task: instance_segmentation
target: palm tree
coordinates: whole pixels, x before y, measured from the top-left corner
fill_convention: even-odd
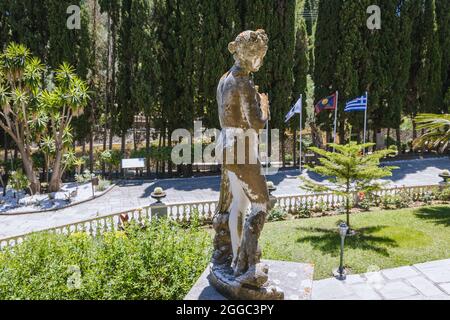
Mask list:
[[[414,148],[419,148],[424,147],[437,150],[441,152],[445,150],[448,146],[450,141],[450,114],[419,114],[415,119],[417,125],[417,129],[423,129],[427,131],[414,141]]]

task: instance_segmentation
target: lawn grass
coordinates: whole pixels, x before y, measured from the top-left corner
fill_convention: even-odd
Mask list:
[[[421,208],[371,212],[352,215],[350,220],[352,227],[358,231],[357,235],[346,238],[345,247],[345,265],[351,269],[351,273],[363,273],[370,269],[377,268],[383,269],[435,260],[450,258],[450,206],[434,206]],[[345,219],[345,215],[328,217],[294,220],[269,223],[265,225],[261,239],[261,246],[263,250],[263,258],[267,259],[313,263],[315,267],[315,279],[321,279],[331,277],[332,269],[339,265],[339,255],[340,237],[337,230],[338,223]]]

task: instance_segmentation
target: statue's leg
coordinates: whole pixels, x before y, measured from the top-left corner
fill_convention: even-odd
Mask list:
[[[244,218],[247,210],[250,204],[250,202],[245,193],[241,183],[239,181],[235,173],[229,171],[228,174],[232,196],[232,203],[230,208],[229,223],[229,227],[232,246],[233,256],[233,261],[232,268],[236,261],[238,254],[239,247],[241,242],[243,223]]]
[[[258,241],[265,222],[269,204],[269,196],[265,177],[261,174],[259,165],[236,166],[233,171],[236,175],[238,181],[242,188],[246,198],[250,200],[251,204],[251,211],[245,222],[238,256],[234,269],[236,275],[240,275],[246,272],[249,268],[253,267],[260,262],[261,253],[258,245]]]

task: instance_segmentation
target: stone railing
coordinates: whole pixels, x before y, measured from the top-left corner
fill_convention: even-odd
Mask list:
[[[152,218],[160,216],[166,216],[171,219],[181,222],[189,222],[194,214],[202,221],[211,221],[217,205],[217,201],[198,201],[197,202],[166,204],[154,204],[141,208],[99,217],[38,231],[39,232],[48,232],[60,234],[69,234],[77,232],[85,232],[93,236],[101,235],[102,233],[121,229],[123,224],[132,220],[142,223],[151,222]],[[277,200],[277,206],[289,213],[294,213],[303,208],[311,209],[319,206],[324,209],[328,210],[342,206],[345,198],[328,193],[322,194],[307,194],[287,196],[276,196]],[[419,186],[392,188],[388,188],[377,192],[375,197],[372,199],[376,205],[380,203],[382,197],[386,195],[394,195],[402,192],[406,192],[415,200],[438,187],[434,185]],[[8,246],[12,246],[23,241],[30,233],[22,235],[0,239],[0,249]]]

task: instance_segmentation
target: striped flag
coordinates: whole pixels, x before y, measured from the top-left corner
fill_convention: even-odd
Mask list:
[[[285,117],[285,123],[286,123],[296,114],[300,114],[302,109],[302,97],[300,97],[296,103],[291,109]]]
[[[367,103],[368,101],[367,96],[367,92],[365,95],[357,98],[351,101],[347,102],[344,111],[347,112],[362,111],[366,111],[367,109]]]

